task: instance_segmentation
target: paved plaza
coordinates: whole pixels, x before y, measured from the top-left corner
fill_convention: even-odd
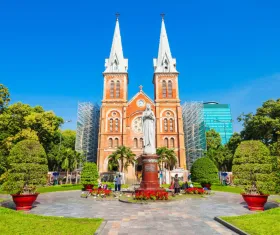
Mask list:
[[[86,199],[80,197],[81,191],[70,191],[66,192],[59,192],[40,194],[34,208],[32,209],[30,213],[42,215],[72,217],[104,218],[105,220],[101,229],[100,234],[104,235],[123,234],[154,234],[194,234],[198,235],[221,234],[226,235],[235,233],[229,230],[217,222],[212,219],[216,216],[237,215],[252,213],[246,207],[246,205],[239,194],[216,192],[212,195],[205,198],[190,198],[180,201],[164,202],[145,204],[136,204],[124,203],[117,201],[97,201],[92,197]],[[276,207],[274,203],[268,202],[265,207]]]
[[[44,194],[40,194],[36,203],[36,207],[30,211],[34,214],[73,217],[86,217],[95,218],[97,217],[105,219],[100,234],[154,234],[197,234],[201,235],[218,234],[236,234],[212,219],[216,216],[231,215],[238,215],[251,213],[246,207],[240,195],[236,194],[217,192],[213,195],[202,198],[190,198],[180,201],[165,202],[145,204],[134,204],[124,203],[117,201],[97,201],[91,197],[86,199],[80,197],[81,191],[69,191],[67,192],[57,192]]]

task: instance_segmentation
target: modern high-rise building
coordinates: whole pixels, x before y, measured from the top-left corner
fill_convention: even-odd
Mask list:
[[[222,141],[222,144],[226,144],[229,140],[232,135],[233,135],[232,118],[230,106],[229,104],[220,104],[216,102],[205,102],[203,105],[203,110],[205,126],[206,131],[213,129],[219,133],[221,137]]]

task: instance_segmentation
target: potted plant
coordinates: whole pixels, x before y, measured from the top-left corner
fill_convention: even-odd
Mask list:
[[[8,158],[8,162],[10,166],[8,171],[6,180],[3,185],[3,190],[11,194],[17,210],[30,210],[39,193],[36,193],[37,186],[41,185],[45,185],[47,181],[47,174],[48,170],[47,161],[47,157],[44,149],[41,144],[37,141],[33,140],[24,140],[17,143],[11,150]]]
[[[275,188],[275,182],[273,173],[272,162],[272,158],[269,149],[260,141],[253,140],[249,141],[244,141],[240,144],[236,150],[233,160],[233,169],[234,183],[243,187],[244,191],[241,195],[247,204],[249,210],[264,210],[264,206],[267,201],[270,192],[273,192]]]
[[[92,190],[93,186],[97,184],[97,179],[98,181],[99,176],[96,164],[88,162],[84,164],[81,174],[81,184],[83,184],[86,190]]]
[[[211,184],[219,182],[218,181],[218,170],[214,163],[207,157],[203,157],[198,159],[192,164],[191,171],[192,179],[195,183],[196,182],[200,183],[203,188],[205,187],[211,190]]]

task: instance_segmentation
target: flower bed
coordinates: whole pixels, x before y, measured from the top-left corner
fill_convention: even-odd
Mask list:
[[[138,200],[168,200],[168,192],[162,191],[150,190],[152,191],[147,191],[139,192],[135,194],[135,199]]]
[[[194,188],[189,188],[184,191],[188,194],[206,194],[207,193],[206,190],[202,189],[204,188],[192,187]]]
[[[110,196],[112,193],[112,191],[107,189],[95,189],[91,190],[91,195],[96,196]]]

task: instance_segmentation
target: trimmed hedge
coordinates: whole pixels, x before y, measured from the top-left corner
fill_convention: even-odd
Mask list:
[[[86,184],[97,185],[98,183],[99,174],[97,168],[97,167],[95,163],[88,162],[84,164],[81,174],[81,184],[88,185]]]
[[[234,183],[241,186],[245,189],[246,193],[250,193],[255,181],[257,193],[262,194],[272,193],[275,189],[275,178],[273,173],[272,164],[272,158],[269,150],[261,141],[253,140],[249,141],[244,141],[240,144],[236,150],[233,160],[233,169]]]
[[[192,181],[197,182],[203,184],[210,184],[217,183],[218,181],[218,170],[214,163],[207,157],[204,157],[197,159],[193,164],[191,168],[191,177]]]
[[[40,185],[45,185],[47,181],[47,171],[48,173],[47,157],[44,149],[42,145],[38,141],[32,140],[24,140],[19,142],[11,149],[10,154],[8,158],[8,162],[10,166],[10,168],[7,174],[7,179],[3,186],[3,190],[13,194],[29,193],[33,193],[36,191],[36,187]]]

